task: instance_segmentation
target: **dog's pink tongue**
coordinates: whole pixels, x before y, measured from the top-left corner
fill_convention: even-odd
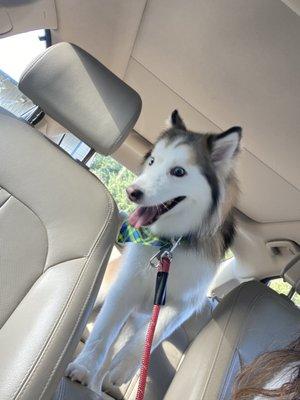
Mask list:
[[[142,226],[146,226],[150,224],[158,213],[158,211],[157,207],[139,207],[130,215],[128,220],[130,224],[131,225],[136,228],[140,228]]]

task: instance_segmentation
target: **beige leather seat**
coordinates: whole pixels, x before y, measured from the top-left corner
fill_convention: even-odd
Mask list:
[[[118,214],[113,199],[99,180],[44,137],[41,133],[7,113],[1,112],[0,117],[0,367],[0,399],[45,400],[51,398],[80,338],[99,287],[118,227]],[[51,47],[27,69],[20,82],[20,89],[54,119],[98,151],[107,154],[115,150],[122,142],[134,124],[140,112],[141,102],[138,95],[103,66],[84,51],[67,43]]]
[[[242,365],[250,362],[258,355],[266,351],[285,346],[300,335],[300,311],[289,299],[278,294],[259,282],[253,281],[242,285],[227,295],[214,311],[212,319],[197,336],[189,347],[164,399],[169,400],[224,400],[230,400],[233,381]]]
[[[151,364],[150,379],[147,385],[145,400],[230,400],[233,381],[242,364],[251,362],[259,353],[285,346],[298,336],[300,332],[300,310],[286,297],[280,295],[259,282],[254,281],[243,284],[225,297],[212,313],[210,321],[206,324],[209,313],[208,307],[205,318],[195,316],[176,332],[158,349],[153,354]],[[128,385],[120,389],[105,387],[110,394],[98,395],[77,384],[66,380],[62,381],[54,400],[95,400],[118,399],[134,400],[137,387],[137,377]]]
[[[208,306],[203,315],[194,316],[177,331],[153,353],[149,380],[146,391],[145,400],[231,400],[231,391],[234,378],[243,363],[248,363],[257,355],[262,352],[286,345],[300,334],[300,311],[287,297],[283,297],[259,282],[253,281],[242,285],[226,296],[212,312]],[[134,400],[137,387],[137,378],[135,377],[130,384],[119,389],[107,387],[113,398],[119,399]]]

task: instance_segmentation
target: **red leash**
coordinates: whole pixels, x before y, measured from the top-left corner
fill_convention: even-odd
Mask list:
[[[150,356],[154,334],[160,309],[160,305],[154,305],[153,307],[152,316],[148,327],[142,359],[142,365],[141,363],[139,382],[136,398],[136,400],[143,400],[145,391],[148,372],[150,360]]]
[[[145,392],[147,378],[148,374],[150,359],[150,355],[156,326],[160,310],[160,306],[165,304],[166,290],[166,285],[170,266],[172,257],[171,252],[175,247],[173,247],[170,252],[163,253],[159,261],[156,282],[154,304],[151,319],[147,331],[141,365],[140,372],[139,383],[136,398],[135,400],[143,400]]]

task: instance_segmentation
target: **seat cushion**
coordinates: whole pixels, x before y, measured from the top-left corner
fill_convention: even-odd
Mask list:
[[[86,387],[81,385],[66,378],[63,378],[60,383],[58,388],[52,400],[115,400],[106,393],[101,394],[97,394]]]

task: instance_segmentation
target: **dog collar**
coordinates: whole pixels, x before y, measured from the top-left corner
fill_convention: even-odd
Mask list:
[[[162,248],[166,246],[172,246],[172,241],[168,239],[155,236],[151,233],[150,229],[146,227],[136,228],[130,225],[127,220],[123,222],[117,238],[117,243],[124,244],[129,242],[156,247]]]

